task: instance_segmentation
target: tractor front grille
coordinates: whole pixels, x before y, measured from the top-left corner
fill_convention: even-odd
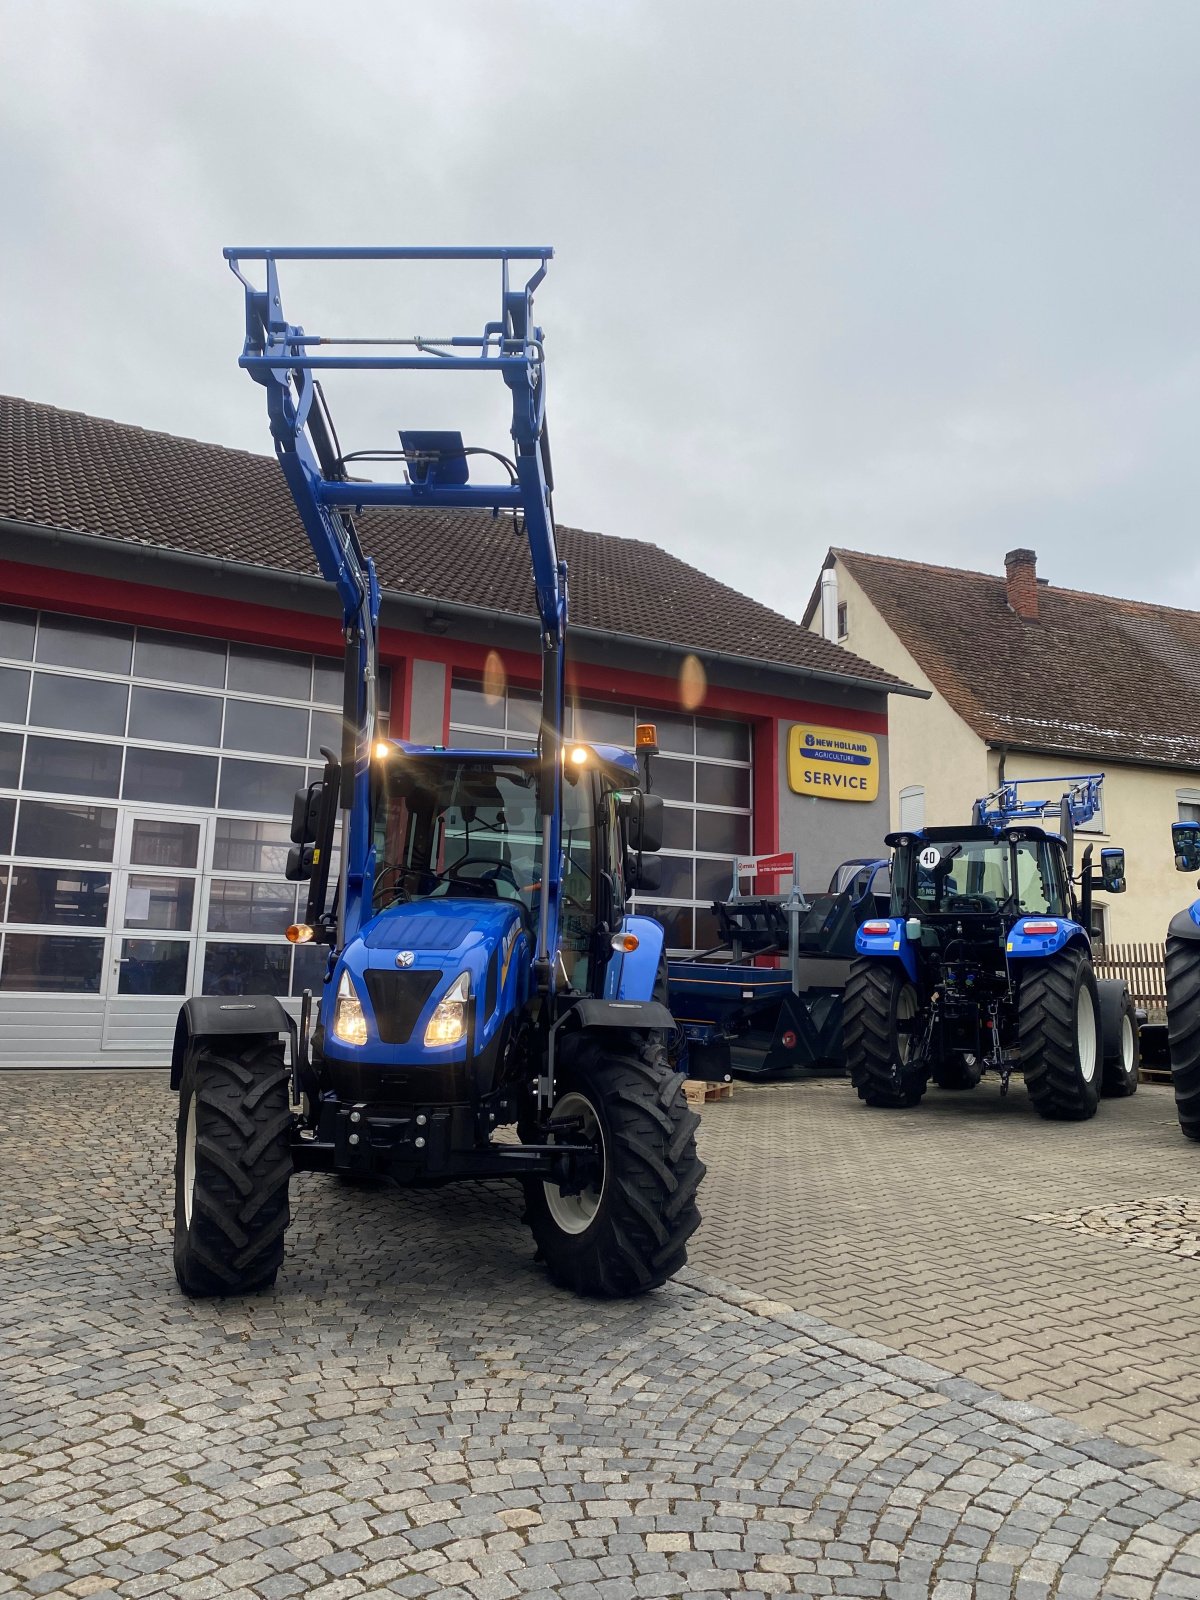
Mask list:
[[[426,1002],[443,975],[441,971],[420,969],[394,970],[368,969],[365,973],[366,985],[382,1042],[397,1045],[407,1043],[418,1018]]]

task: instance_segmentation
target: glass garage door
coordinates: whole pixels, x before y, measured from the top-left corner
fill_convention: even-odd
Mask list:
[[[292,793],[321,769],[320,748],[340,742],[341,663],[309,655],[0,607],[0,1061],[15,1065],[163,1059],[181,999],[189,993],[271,992],[285,998],[321,981],[322,952],[288,946],[282,931],[296,916],[298,888],[283,881]]]
[[[648,708],[583,701],[569,706],[567,737],[633,748],[635,723],[648,720],[657,726],[660,752],[651,765],[655,792],[665,799],[662,891],[658,896],[639,896],[636,904],[664,922],[669,950],[681,953],[712,947],[717,941],[716,920],[709,909],[713,900],[728,897],[734,857],[750,853],[752,826],[751,728],[731,719],[681,715]],[[536,692],[513,688],[490,694],[479,681],[455,674],[451,695],[451,740],[458,744],[479,747],[529,748],[537,738],[540,702]]]

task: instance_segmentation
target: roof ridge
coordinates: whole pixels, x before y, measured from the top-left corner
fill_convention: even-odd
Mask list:
[[[851,550],[840,547],[831,547],[830,554],[843,560],[847,557],[863,560],[888,566],[900,566],[917,570],[936,572],[949,576],[989,578],[993,581],[1005,582],[1003,575],[970,568],[954,567],[936,563],[921,562],[906,558],[885,556],[875,553]]]

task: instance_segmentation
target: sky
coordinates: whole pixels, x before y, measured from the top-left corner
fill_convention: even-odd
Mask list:
[[[1031,546],[1051,583],[1200,608],[1200,330],[1200,5],[1188,0],[446,0],[433,4],[234,0],[0,0],[0,175],[6,224],[0,258],[0,389],[37,400],[265,453],[270,447],[261,392],[236,366],[243,328],[241,291],[220,257],[225,244],[551,244],[557,253],[536,302],[545,337],[559,522],[656,543],[790,616],[801,616],[828,545],[1000,572],[1007,549]],[[285,313],[312,332],[347,335],[475,333],[499,311],[493,269],[298,269],[283,279]],[[504,448],[507,404],[500,383],[458,375],[418,382],[378,377],[329,385],[343,447],[394,446],[399,426],[459,427],[468,443]]]

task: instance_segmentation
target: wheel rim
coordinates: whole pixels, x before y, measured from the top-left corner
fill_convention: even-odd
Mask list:
[[[194,1091],[189,1100],[184,1136],[183,1167],[183,1202],[185,1227],[190,1228],[192,1218],[196,1170],[197,1121],[196,1110],[196,1096]]]
[[[577,1138],[598,1147],[601,1159],[600,1184],[582,1189],[578,1194],[564,1195],[558,1185],[547,1182],[543,1185],[548,1210],[556,1226],[564,1233],[575,1235],[585,1232],[594,1220],[602,1202],[607,1179],[607,1162],[603,1131],[594,1106],[584,1095],[576,1091],[570,1091],[561,1097],[554,1106],[554,1118],[578,1118],[583,1124],[581,1135],[571,1135],[572,1143]]]
[[[1134,1035],[1132,1022],[1127,1014],[1122,1018],[1121,1039],[1121,1060],[1123,1069],[1126,1075],[1132,1074],[1134,1063]]]
[[[897,998],[895,1016],[897,1025],[902,1023],[910,1024],[915,1020],[918,1010],[916,990],[910,985],[904,985]],[[914,1040],[911,1028],[906,1028],[902,1031],[897,1026],[896,1035],[896,1045],[897,1057],[901,1065],[907,1064],[913,1052]]]
[[[1097,1036],[1095,1010],[1090,992],[1086,987],[1081,987],[1077,998],[1076,1015],[1076,1032],[1078,1060],[1081,1075],[1085,1082],[1091,1083],[1095,1075],[1097,1058]]]

